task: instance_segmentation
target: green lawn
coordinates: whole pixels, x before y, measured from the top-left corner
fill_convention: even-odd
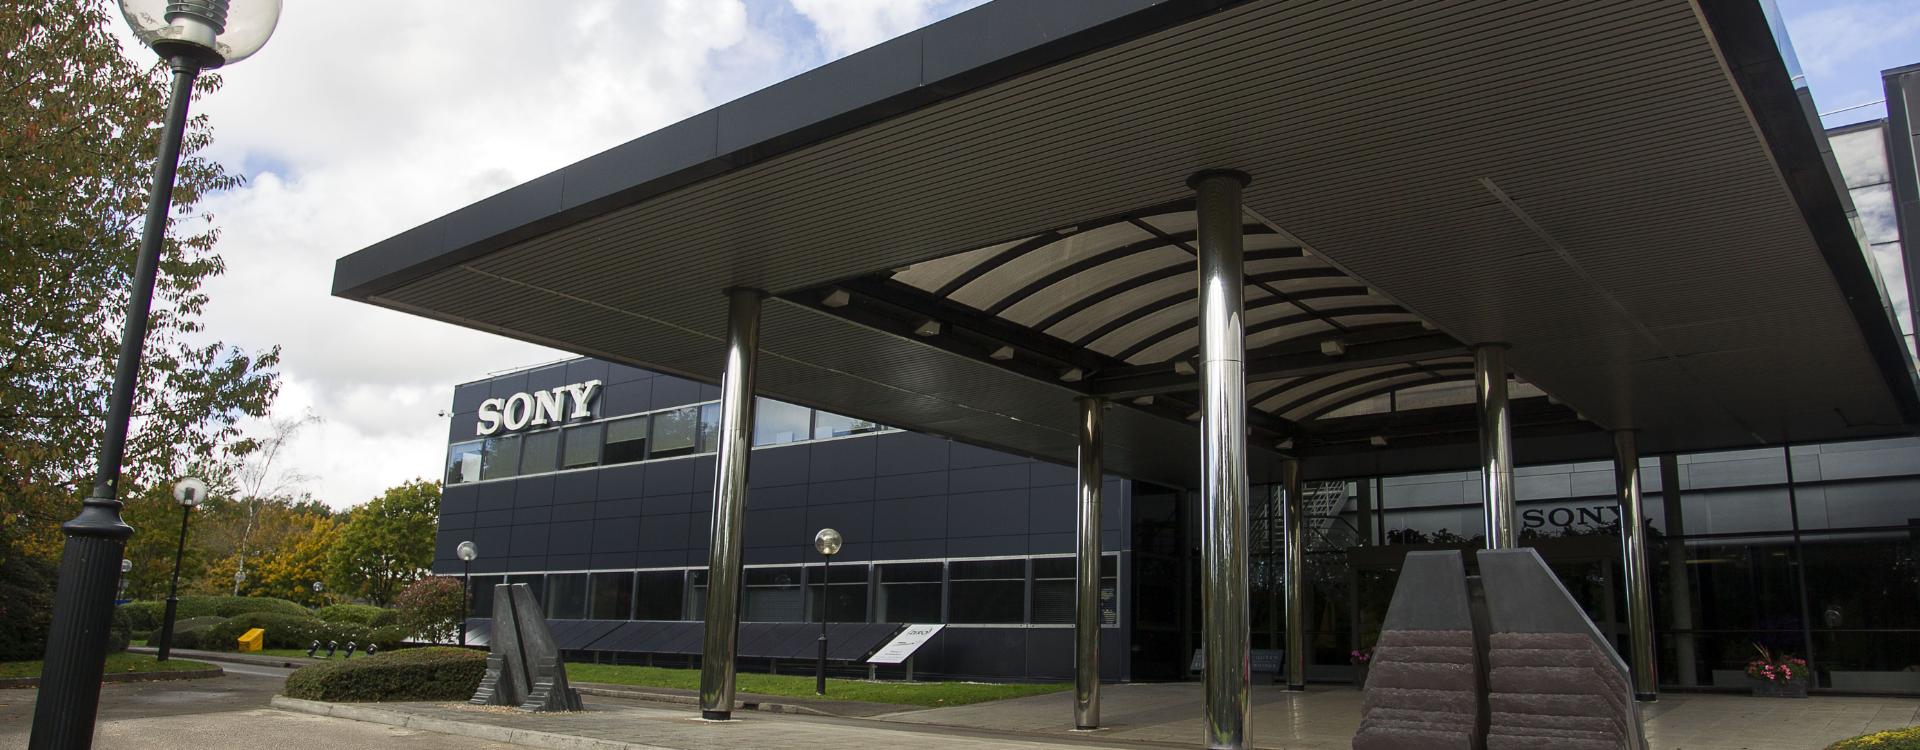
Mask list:
[[[931,707],[962,705],[1069,690],[1071,684],[1003,684],[956,682],[928,682],[906,683],[828,679],[827,698]],[[569,681],[618,684],[623,685],[699,689],[700,670],[582,663],[568,663],[567,669]],[[737,692],[814,698],[815,679],[810,676],[757,674],[742,672],[735,677]]]
[[[208,663],[174,659],[164,663],[155,661],[155,656],[122,652],[109,655],[106,661],[104,671],[110,673],[191,670],[212,668]],[[39,677],[42,670],[42,661],[0,662],[0,678]]]

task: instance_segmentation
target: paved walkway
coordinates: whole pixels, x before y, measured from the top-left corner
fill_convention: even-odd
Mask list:
[[[867,719],[778,715],[739,710],[731,723],[700,722],[691,706],[590,698],[585,713],[533,715],[486,711],[444,702],[339,707],[333,715],[464,734],[477,738],[505,738],[532,747],[693,750],[760,750],[910,747],[923,750],[970,750],[986,747],[1194,748],[1201,738],[1200,695],[1197,683],[1106,686],[1103,690],[1104,729],[1092,733],[1071,731],[1071,693],[1057,693],[960,707],[903,711]],[[1794,700],[1696,694],[1670,695],[1643,710],[1651,750],[1818,750],[1835,741],[1863,733],[1920,724],[1920,700],[1830,697]],[[1359,719],[1360,692],[1346,688],[1317,688],[1301,694],[1265,687],[1253,689],[1252,738],[1257,747],[1308,750],[1348,750]],[[587,744],[569,744],[568,738],[579,738]]]

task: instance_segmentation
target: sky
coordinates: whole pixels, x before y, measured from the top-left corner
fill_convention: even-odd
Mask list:
[[[248,178],[248,185],[207,199],[228,271],[208,284],[207,337],[250,350],[283,346],[278,418],[310,412],[321,419],[291,440],[282,467],[305,476],[303,490],[337,509],[357,505],[400,483],[441,473],[454,385],[568,356],[561,352],[329,296],[335,259],[515,185],[860,49],[980,4],[985,0],[558,0],[533,4],[495,0],[440,0],[309,2],[287,2],[275,36],[258,55],[222,71],[225,87],[195,106],[212,120],[216,139],[207,154]],[[1920,3],[1915,0],[1778,0],[1822,112],[1881,98],[1878,70],[1920,62]],[[1885,116],[1877,104],[1829,116],[1828,127]],[[242,426],[258,436],[269,428],[249,419]]]

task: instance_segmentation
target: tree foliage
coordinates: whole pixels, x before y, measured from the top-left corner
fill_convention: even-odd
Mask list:
[[[465,618],[467,604],[465,588],[459,579],[443,576],[428,576],[413,583],[401,592],[395,603],[400,613],[400,624],[411,638],[436,643],[452,643],[457,639]]]
[[[130,283],[167,96],[168,71],[145,49],[124,56],[109,26],[116,21],[106,0],[11,0],[0,4],[0,139],[0,316],[0,512],[12,523],[0,523],[0,556],[26,542],[28,553],[46,554],[59,543],[57,529],[90,489]],[[202,339],[203,283],[225,268],[214,249],[218,234],[200,203],[209,193],[241,186],[244,180],[203,155],[213,134],[204,115],[192,118],[185,136],[127,450],[122,484],[168,482],[190,463],[223,460],[250,450],[234,425],[243,415],[262,416],[278,390],[278,348],[250,354]],[[221,86],[217,74],[201,76],[195,93],[202,96]]]
[[[328,553],[326,585],[336,594],[362,598],[375,605],[386,606],[410,583],[428,574],[433,558],[440,492],[440,483],[418,479],[385,491],[383,496],[348,511],[345,529]]]

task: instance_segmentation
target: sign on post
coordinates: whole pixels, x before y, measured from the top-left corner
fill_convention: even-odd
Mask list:
[[[909,626],[866,661],[870,663],[883,664],[897,664],[907,660],[916,650],[945,626],[940,624],[914,624]]]

